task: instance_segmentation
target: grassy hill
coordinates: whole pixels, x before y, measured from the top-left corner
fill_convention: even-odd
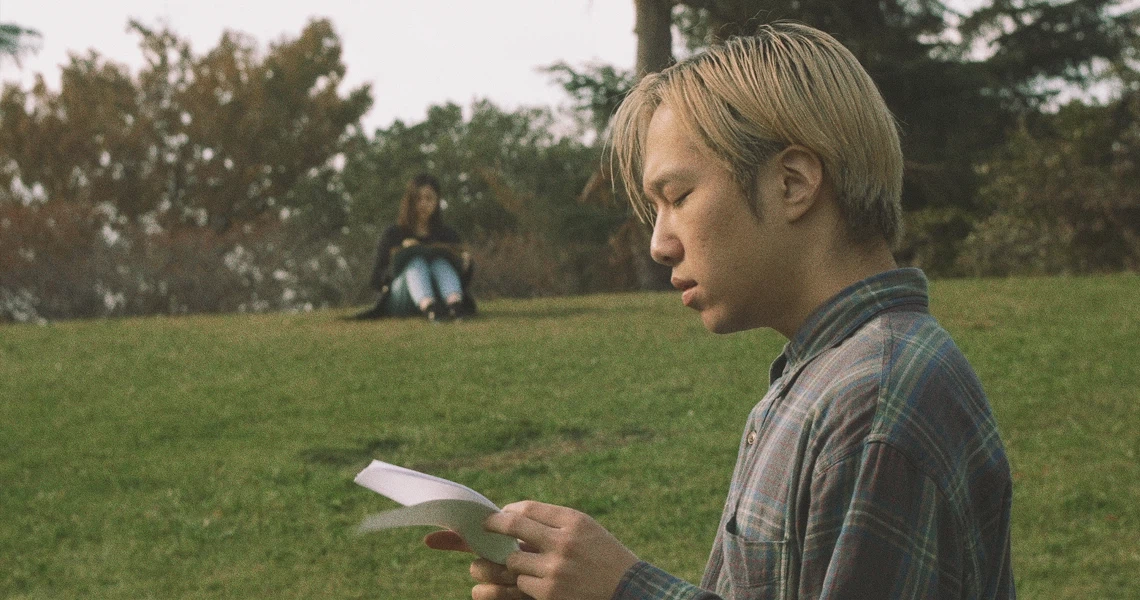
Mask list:
[[[707,333],[673,293],[486,302],[480,319],[436,326],[416,320],[360,323],[337,320],[342,313],[161,318],[0,327],[0,598],[468,598],[467,557],[422,548],[423,528],[356,536],[350,531],[364,516],[395,504],[352,483],[353,475],[373,457],[433,473],[474,486],[500,505],[526,498],[573,506],[593,515],[642,557],[684,577],[698,580],[714,534],[744,420],[766,389],[767,368],[783,341],[770,331],[720,337]],[[1015,471],[1014,558],[1019,591],[1026,598],[1140,598],[1140,278],[1116,277],[948,281],[933,283],[933,311],[957,340],[987,387]]]

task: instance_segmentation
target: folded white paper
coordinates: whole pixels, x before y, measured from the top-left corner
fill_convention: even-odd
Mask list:
[[[389,528],[428,525],[442,527],[456,531],[476,554],[495,563],[504,564],[508,555],[519,548],[517,540],[507,536],[486,532],[481,524],[490,514],[500,511],[495,504],[479,493],[458,483],[380,461],[375,460],[355,477],[355,482],[406,506],[367,517],[358,527],[357,532],[377,531]]]

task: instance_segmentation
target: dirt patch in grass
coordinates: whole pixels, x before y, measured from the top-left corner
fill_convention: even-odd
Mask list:
[[[355,446],[339,447],[314,447],[303,450],[298,454],[305,463],[333,466],[345,466],[365,462],[378,453],[395,451],[405,445],[405,441],[399,438],[390,437],[362,441]]]

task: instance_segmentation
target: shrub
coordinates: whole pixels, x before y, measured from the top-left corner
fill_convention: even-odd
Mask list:
[[[122,224],[92,209],[64,203],[37,206],[3,205],[0,227],[0,319],[18,321],[68,318],[213,312],[258,312],[272,310],[301,310],[345,304],[359,299],[358,252],[343,250],[336,239],[305,237],[298,229],[275,219],[261,219],[219,233],[207,227],[187,227],[165,230],[134,223]]]
[[[980,167],[984,182],[980,192],[982,201],[993,209],[991,215],[980,222],[964,243],[959,265],[967,272],[979,275],[1081,273],[1140,268],[1140,193],[1136,192],[1140,171],[1135,166],[1140,150],[1135,119],[1137,111],[1122,110],[1129,104],[1120,104],[1114,112],[1102,107],[1073,103],[1060,112],[1043,132],[1019,131],[996,158]],[[1134,125],[1122,128],[1112,121],[1127,117]]]
[[[560,272],[559,265],[553,249],[536,235],[505,233],[483,239],[473,244],[471,249],[475,265],[475,274],[471,285],[473,294],[478,297],[531,297],[561,295],[568,293],[574,287],[569,278]]]
[[[996,213],[978,224],[964,242],[958,261],[964,270],[975,276],[999,276],[1041,274],[1062,274],[1072,271],[1071,256],[1072,232],[1058,226],[1004,213]]]

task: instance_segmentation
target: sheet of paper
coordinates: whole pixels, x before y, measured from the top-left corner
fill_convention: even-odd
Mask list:
[[[427,474],[377,460],[373,461],[355,477],[355,482],[406,506],[428,501],[442,499],[468,500],[482,504],[494,510],[498,510],[497,506],[481,494],[461,484]]]
[[[509,537],[484,531],[481,524],[485,518],[499,509],[495,504],[477,492],[461,484],[380,461],[374,461],[356,476],[355,482],[406,506],[367,517],[357,529],[361,532],[374,531],[397,527],[430,525],[452,529],[462,537],[477,555],[502,565],[510,553],[519,549],[517,541]]]

